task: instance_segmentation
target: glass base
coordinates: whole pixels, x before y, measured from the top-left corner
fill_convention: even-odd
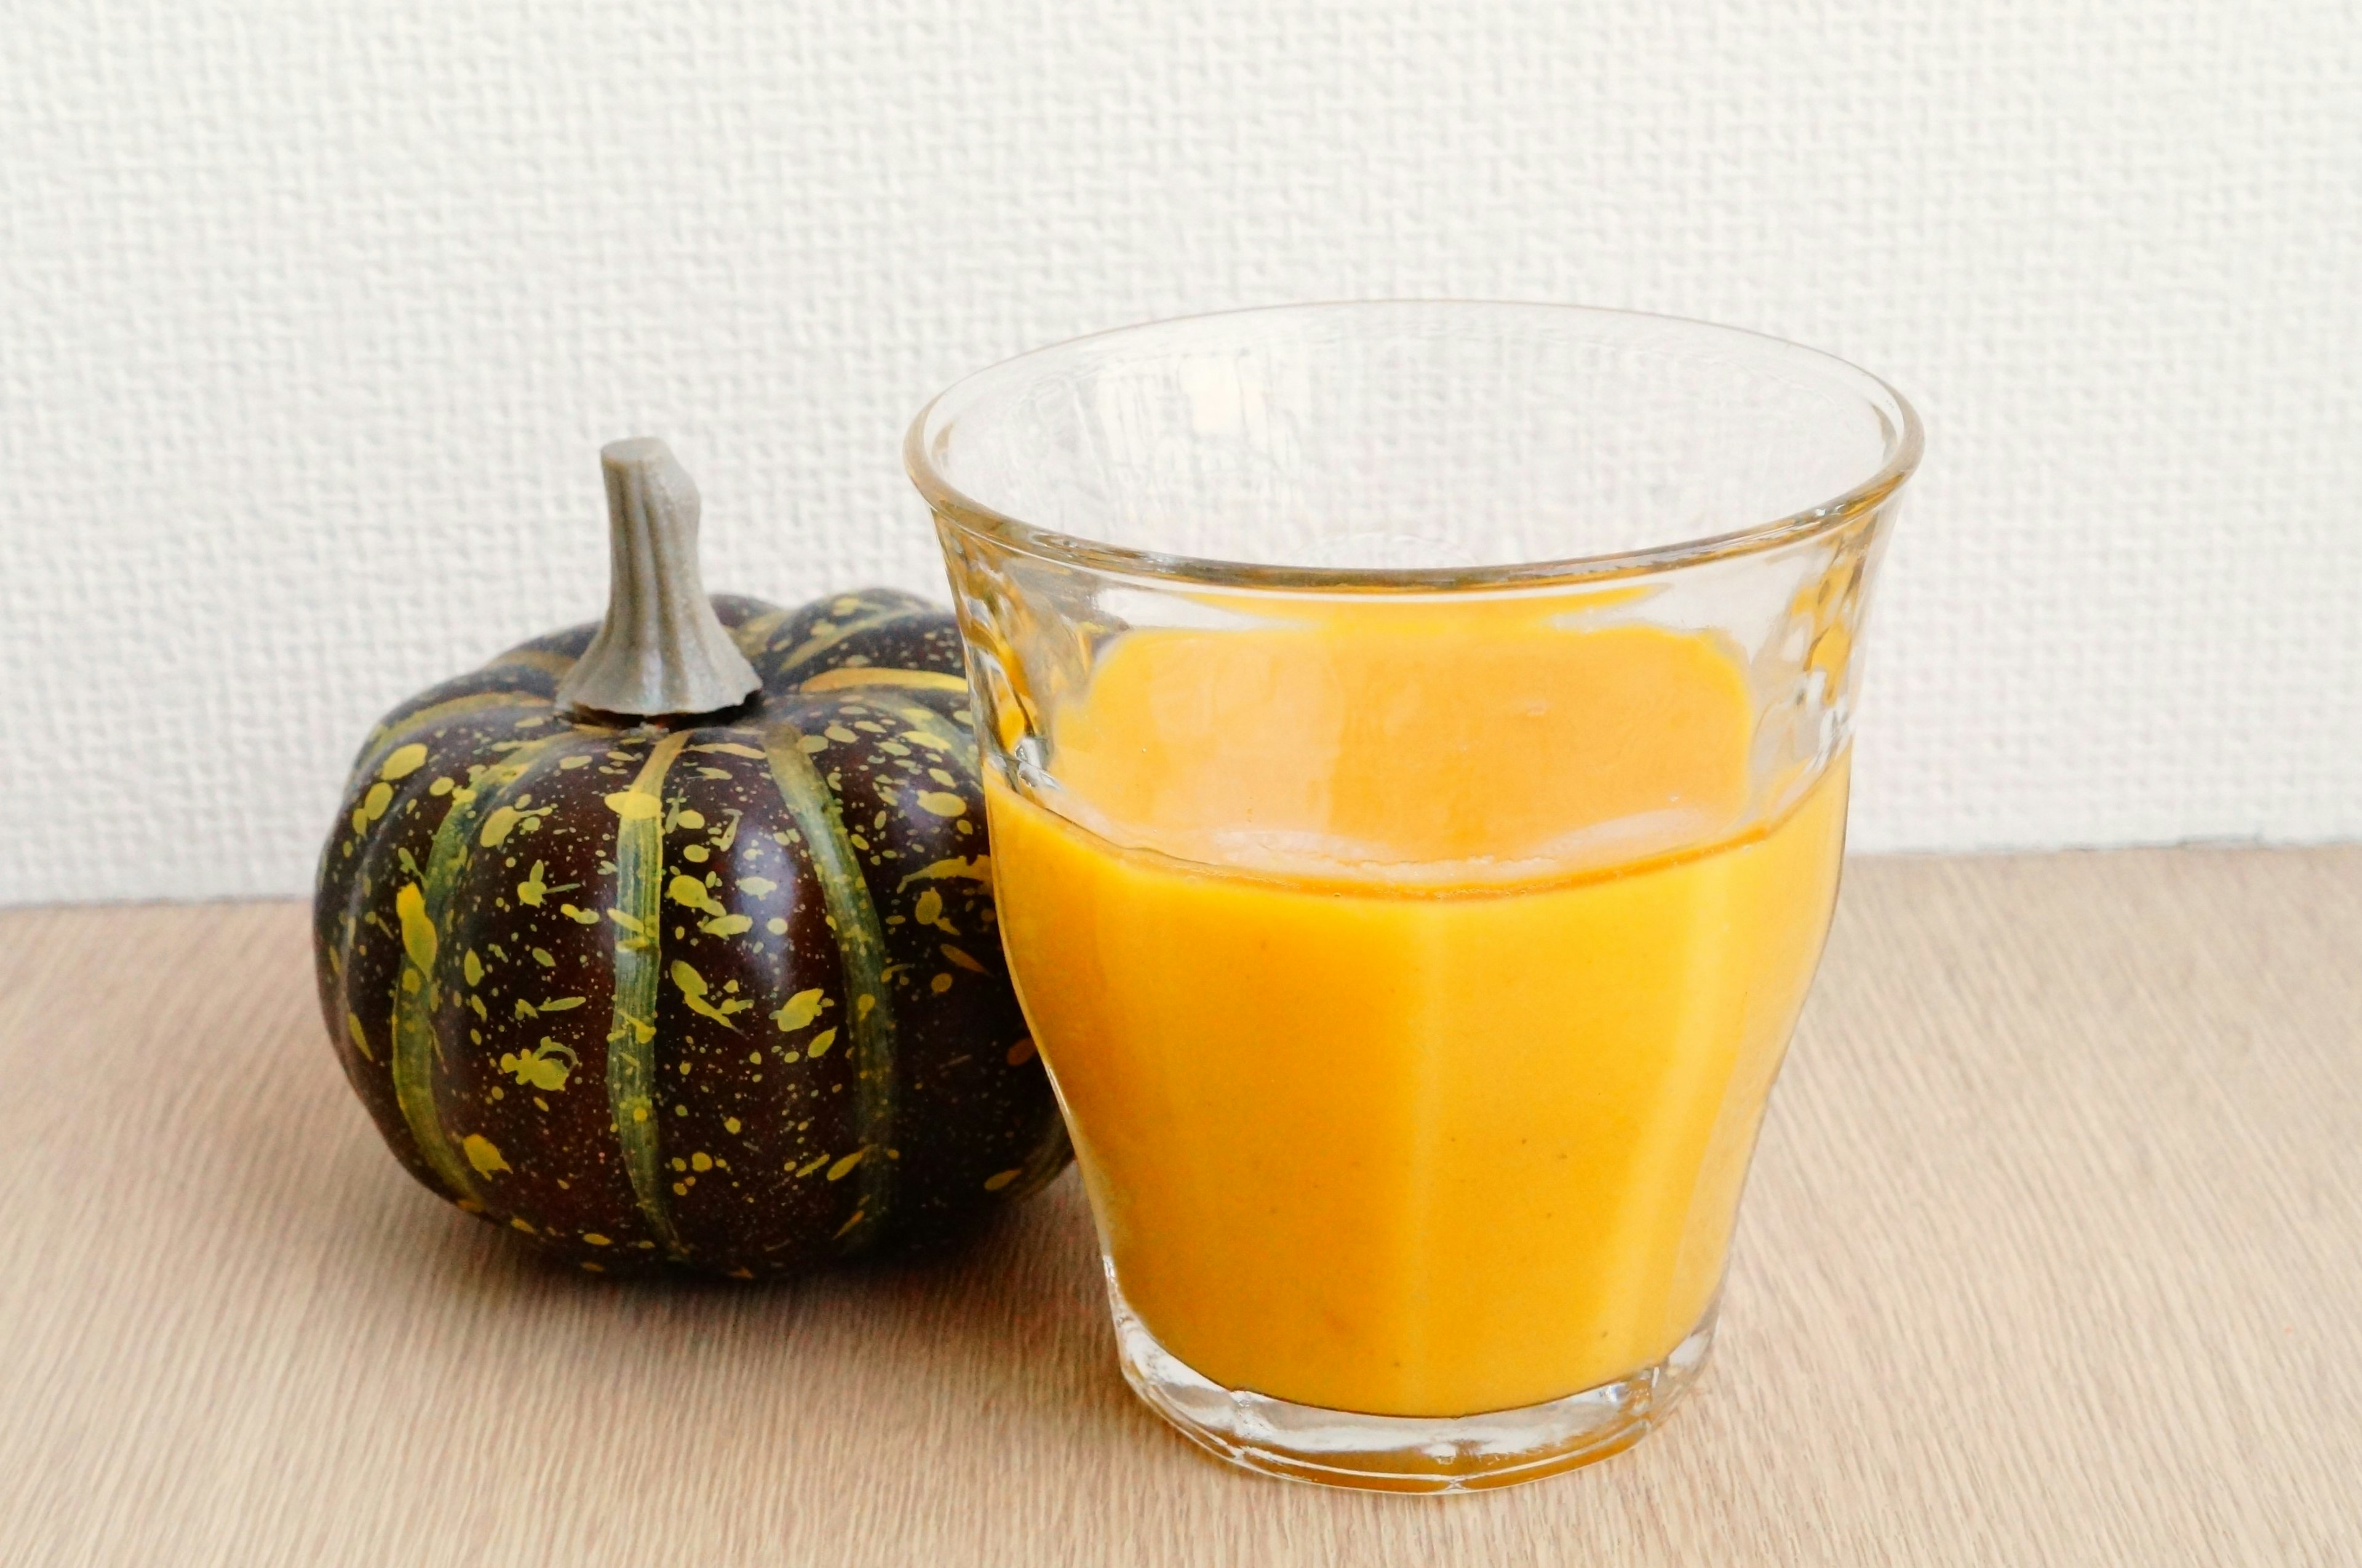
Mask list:
[[[1716,1304],[1664,1360],[1624,1377],[1547,1403],[1463,1417],[1387,1417],[1322,1408],[1220,1386],[1184,1364],[1153,1336],[1130,1307],[1109,1268],[1109,1286],[1123,1375],[1142,1399],[1189,1440],[1234,1464],[1269,1475],[1337,1487],[1408,1493],[1446,1493],[1499,1488],[1545,1477],[1596,1462],[1628,1448],[1659,1424],[1702,1369],[1711,1347],[1716,1314]]]

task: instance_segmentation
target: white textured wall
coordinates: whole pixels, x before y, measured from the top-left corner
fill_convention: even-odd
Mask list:
[[[1258,0],[1112,8],[979,0],[676,0],[643,8],[411,0],[396,5],[15,6],[0,51],[0,900],[300,890],[350,746],[394,699],[531,631],[592,614],[604,599],[598,443],[640,430],[668,435],[704,485],[711,583],[787,598],[872,579],[933,585],[932,540],[897,466],[900,432],[922,397],[966,369],[1078,331],[1204,308],[1297,298],[1433,294],[1562,298],[1718,318],[1825,346],[1882,372],[1919,401],[1933,443],[1878,615],[1856,823],[1870,846],[1952,847],[2362,833],[2362,34],[2348,0],[1308,4]]]

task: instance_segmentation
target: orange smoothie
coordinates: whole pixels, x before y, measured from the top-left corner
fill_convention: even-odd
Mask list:
[[[1377,601],[1271,630],[1132,632],[1104,651],[1088,690],[1053,720],[1048,803],[987,778],[999,911],[1021,1002],[1064,1100],[1120,1290],[1154,1337],[1217,1383],[1309,1405],[1381,1415],[1454,1416],[1533,1405],[1592,1387],[1664,1359],[1711,1308],[1764,1102],[1815,967],[1837,891],[1847,792],[1846,757],[1767,802],[1750,767],[1755,705],[1744,665],[1713,637],[1639,625],[1593,627],[1492,608],[1485,618]]]

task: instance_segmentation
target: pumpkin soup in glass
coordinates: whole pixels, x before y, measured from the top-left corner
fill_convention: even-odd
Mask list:
[[[1019,359],[955,387],[913,426],[910,463],[936,512],[977,693],[999,926],[1030,1029],[1061,1096],[1100,1234],[1125,1373],[1147,1400],[1196,1441],[1254,1469],[1341,1485],[1440,1491],[1519,1481],[1616,1452],[1659,1420],[1706,1353],[1749,1158],[1834,910],[1845,829],[1855,644],[1879,543],[1918,438],[1908,407],[1874,379],[1805,349],[1696,324],[1552,307],[1398,304],[1264,311],[1134,329]]]

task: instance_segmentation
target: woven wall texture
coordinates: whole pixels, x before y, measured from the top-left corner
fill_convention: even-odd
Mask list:
[[[0,900],[284,892],[303,889],[349,753],[377,712],[411,690],[604,602],[598,443],[642,430],[667,435],[703,483],[710,583],[787,599],[873,580],[935,586],[931,534],[898,466],[900,430],[925,395],[966,369],[1072,333],[1164,315],[1297,298],[1445,294],[1574,300],[1716,318],[1824,346],[1887,375],[1921,404],[1932,446],[1879,606],[1861,745],[1856,843],[1892,849],[2362,834],[2362,38],[2346,0],[2158,0],[2134,6],[2025,0],[1385,4],[682,0],[657,8],[416,0],[394,7],[176,0],[94,7],[43,2],[0,33]]]

